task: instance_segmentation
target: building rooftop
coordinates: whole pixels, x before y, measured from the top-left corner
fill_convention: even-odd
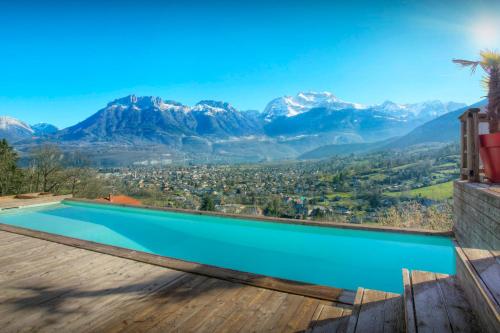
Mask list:
[[[96,201],[101,202],[115,203],[117,204],[136,205],[134,206],[142,205],[141,201],[126,195],[117,195],[109,194],[109,196],[104,198],[96,199]]]

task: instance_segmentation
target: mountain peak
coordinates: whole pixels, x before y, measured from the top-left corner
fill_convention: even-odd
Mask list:
[[[10,142],[14,142],[29,138],[33,135],[34,131],[29,125],[19,120],[12,117],[6,116],[0,116],[0,139],[6,138]]]
[[[330,92],[325,91],[321,92],[310,91],[308,92],[299,92],[296,96],[296,98],[306,101],[310,103],[327,102],[336,102],[340,100],[335,96],[335,95]]]
[[[33,129],[27,124],[15,118],[8,116],[0,116],[0,129],[5,130],[9,128],[10,127],[17,127],[33,133]]]
[[[398,111],[406,108],[406,106],[404,105],[398,104],[392,101],[388,100],[387,100],[382,103],[378,105],[375,106],[376,109],[381,109],[385,111]]]
[[[265,121],[269,122],[278,117],[293,117],[297,115],[308,111],[314,108],[327,108],[332,110],[349,109],[361,109],[366,108],[360,104],[346,102],[338,98],[330,92],[317,92],[311,91],[309,92],[300,92],[295,96],[286,96],[274,99],[267,105],[263,113]]]
[[[137,101],[137,96],[132,94],[121,98],[116,99],[108,103],[107,106],[121,105],[126,106],[130,106],[136,103]]]
[[[237,112],[237,110],[230,104],[226,102],[211,100],[203,100],[199,102],[191,109],[194,111],[200,111],[219,112],[223,112],[227,111],[232,112]]]
[[[140,107],[152,107],[150,106],[158,107],[164,102],[160,97],[150,96],[137,96],[133,94],[115,100],[109,103],[108,102],[108,106],[119,105],[125,106],[129,106],[136,105]]]
[[[128,108],[133,107],[137,109],[145,109],[154,108],[162,110],[171,109],[176,109],[184,107],[181,103],[169,100],[164,101],[161,97],[153,96],[143,96],[129,95],[124,97],[117,99],[107,104],[107,108],[116,108],[114,107]]]

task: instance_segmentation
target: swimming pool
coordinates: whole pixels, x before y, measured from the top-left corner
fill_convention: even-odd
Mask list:
[[[455,254],[452,240],[446,237],[404,233],[386,232],[256,221],[243,219],[132,208],[73,201],[64,201],[59,204],[11,210],[0,213],[0,223],[96,242],[208,265],[290,280],[353,290],[359,287],[401,293],[403,289],[401,274],[402,268],[414,269],[449,274],[455,274]]]

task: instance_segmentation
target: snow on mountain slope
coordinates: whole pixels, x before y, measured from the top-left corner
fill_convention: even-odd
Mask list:
[[[246,135],[250,135],[261,132],[260,124],[255,122],[253,118],[237,110],[228,103],[208,100],[202,101],[191,107],[172,101],[165,101],[158,97],[137,97],[132,95],[113,101],[90,117],[76,125],[61,131],[60,136],[66,140],[91,140],[95,141],[104,140],[113,141],[120,140],[129,142],[142,141],[152,141],[170,145],[178,145],[186,137],[198,136],[215,137],[228,137]]]
[[[0,116],[0,139],[6,139],[11,142],[22,140],[28,138],[32,136],[34,132],[32,128],[27,124],[17,119],[7,116]]]
[[[0,129],[5,130],[7,130],[11,128],[16,128],[23,129],[29,132],[33,133],[33,131],[30,126],[23,122],[17,119],[7,116],[0,116]]]
[[[329,92],[299,92],[295,97],[290,96],[280,97],[269,102],[263,112],[263,116],[266,121],[270,122],[274,119],[281,116],[292,117],[308,111],[313,108],[323,107],[335,110],[351,108],[354,109],[362,109],[365,107],[360,104],[346,102],[338,98]]]
[[[324,108],[330,110],[342,110],[346,109],[374,111],[392,118],[402,120],[420,119],[426,121],[455,110],[465,106],[465,104],[452,102],[430,101],[420,103],[408,104],[399,104],[389,101],[374,105],[366,105],[344,101],[338,98],[330,92],[310,92],[304,93],[302,92],[293,97],[288,96],[277,98],[268,103],[262,115],[263,119],[269,123],[280,117],[293,117],[304,113],[316,108]]]

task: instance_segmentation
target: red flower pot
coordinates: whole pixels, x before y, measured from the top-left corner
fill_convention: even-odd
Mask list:
[[[494,133],[492,134],[480,135],[480,156],[484,166],[486,177],[492,182],[496,183],[500,183],[500,133]]]

